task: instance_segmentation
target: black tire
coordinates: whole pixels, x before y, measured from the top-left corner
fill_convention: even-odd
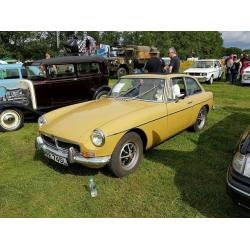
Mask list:
[[[214,76],[212,75],[208,81],[209,84],[212,85],[214,81]]]
[[[96,100],[101,99],[101,97],[107,96],[106,95],[110,92],[106,90],[101,90],[103,91],[98,92],[95,97],[94,99]]]
[[[137,133],[133,132],[129,132],[123,136],[115,148],[115,149],[112,154],[111,158],[110,167],[113,173],[116,177],[122,177],[126,176],[135,171],[138,167],[140,163],[143,156],[143,144],[141,138]]]
[[[18,109],[6,109],[0,111],[0,131],[5,132],[9,132],[14,131],[19,129],[23,126],[24,122],[24,116],[22,111]]]
[[[125,68],[121,67],[117,70],[117,75],[118,79],[123,76],[127,74],[127,72]]]
[[[207,112],[208,112],[206,107],[204,105],[199,112],[195,123],[194,123],[192,127],[191,127],[194,132],[198,132],[202,130],[205,126],[207,118]]]

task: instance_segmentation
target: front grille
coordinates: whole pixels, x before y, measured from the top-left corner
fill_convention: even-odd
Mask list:
[[[55,148],[56,148],[55,140],[52,138],[45,135],[41,135],[42,138],[46,145],[47,144],[49,146],[51,146]]]
[[[250,187],[250,178],[249,178],[238,173],[233,169],[232,172],[232,179],[237,182],[239,182],[239,183],[244,185],[248,187]]]
[[[51,147],[65,151],[68,151],[69,148],[72,147],[78,152],[80,152],[80,148],[79,145],[66,142],[53,138],[55,137],[50,137],[45,135],[41,135],[42,139],[43,139],[44,143]]]
[[[189,73],[190,75],[195,76],[200,76],[202,74],[198,73]]]

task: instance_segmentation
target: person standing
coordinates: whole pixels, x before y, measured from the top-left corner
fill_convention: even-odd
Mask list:
[[[237,82],[237,79],[241,63],[239,58],[239,61],[235,55],[233,58],[233,64],[231,68],[232,79],[231,83],[232,81],[232,85],[233,84]]]
[[[225,64],[226,62],[226,81],[227,81],[231,82],[232,80],[231,68],[233,65],[233,56],[232,54],[227,58]]]
[[[149,54],[150,54],[150,58],[148,62],[146,64],[144,69],[144,73],[161,73],[161,67],[162,63],[159,57],[158,56],[158,50],[155,48],[151,48]]]
[[[172,48],[169,48],[168,54],[171,60],[170,59],[170,63],[169,66],[168,71],[170,74],[173,73],[179,73],[180,64],[180,60],[178,56],[177,55],[175,48],[171,47]]]

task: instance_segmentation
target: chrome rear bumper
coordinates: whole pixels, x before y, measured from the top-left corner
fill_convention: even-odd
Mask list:
[[[41,136],[40,136],[36,138],[36,149],[41,151],[45,154],[46,153],[51,153],[57,156],[62,157],[66,159],[68,163],[78,163],[88,167],[96,168],[104,166],[110,162],[111,156],[97,157],[90,158],[86,158],[80,153],[76,152],[76,150],[72,147],[70,147],[67,151],[65,150],[63,151],[59,149],[52,147],[45,143]]]

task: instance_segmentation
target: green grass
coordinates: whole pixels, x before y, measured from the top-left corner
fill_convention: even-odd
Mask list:
[[[203,86],[214,93],[216,109],[208,114],[208,122],[205,130],[197,134],[187,131],[181,133],[146,153],[139,169],[131,175],[122,179],[114,178],[107,169],[93,170],[77,165],[67,168],[47,160],[41,155],[35,153],[34,143],[38,127],[35,121],[26,123],[23,129],[12,133],[0,133],[0,217],[236,217],[240,216],[239,210],[234,206],[226,193],[225,181],[227,168],[231,161],[233,149],[240,135],[246,126],[250,124],[250,87],[233,86],[227,83],[216,83],[211,86],[204,84]],[[86,187],[88,175],[93,175],[97,185],[98,194],[97,198],[91,198],[89,192]]]

